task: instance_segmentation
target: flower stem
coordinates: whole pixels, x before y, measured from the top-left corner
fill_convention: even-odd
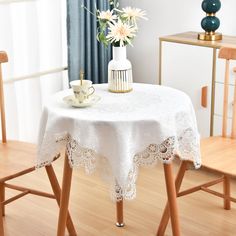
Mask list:
[[[87,7],[82,4],[81,7],[85,9],[85,10],[91,14],[96,17],[96,14],[95,14],[88,9]]]

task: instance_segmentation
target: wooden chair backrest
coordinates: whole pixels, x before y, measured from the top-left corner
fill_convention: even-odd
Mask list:
[[[229,88],[230,68],[230,60],[236,60],[236,48],[232,48],[224,47],[220,49],[218,57],[226,60],[225,67],[225,71],[224,88],[224,92],[223,111],[223,115],[222,132],[222,136],[225,137],[227,136],[227,126],[228,112]],[[236,138],[236,82],[235,80],[234,91],[233,110],[232,122],[231,133],[231,138]]]
[[[4,98],[3,82],[2,75],[2,63],[8,62],[8,57],[5,51],[0,51],[0,104],[1,122],[2,140],[3,143],[5,143],[7,142],[6,133],[6,124],[5,115]]]

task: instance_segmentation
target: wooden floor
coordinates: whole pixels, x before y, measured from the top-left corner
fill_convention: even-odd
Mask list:
[[[132,201],[125,202],[125,220],[126,226],[118,229],[115,225],[115,205],[111,201],[108,192],[108,188],[96,175],[86,176],[82,169],[74,171],[70,206],[70,210],[79,236],[148,236],[155,235],[156,231],[166,199],[163,171],[161,164],[153,168],[144,168],[140,170],[137,187],[137,198]],[[206,193],[200,192],[178,199],[180,214],[182,236],[236,236],[236,204],[232,204],[232,210],[228,211],[222,209],[222,200]],[[5,231],[7,236],[55,236],[57,223],[58,209],[55,200],[46,199],[35,196],[27,196],[7,206],[6,210],[5,225]],[[16,182],[19,183],[24,183],[28,186],[34,186],[41,187],[45,190],[50,190],[44,170],[40,170],[30,175],[30,178],[23,177]],[[193,171],[188,172],[183,186],[190,186],[194,183],[200,183],[201,181],[210,179],[212,176],[207,175],[201,171]],[[61,177],[63,163],[60,159],[56,164],[56,171]],[[236,182],[234,182],[232,188],[236,197]],[[166,235],[172,235],[169,224]],[[12,191],[7,195],[12,196]]]

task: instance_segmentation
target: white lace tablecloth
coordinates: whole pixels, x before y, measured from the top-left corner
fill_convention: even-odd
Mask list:
[[[63,102],[63,98],[68,95],[73,94],[72,90],[65,90],[54,95],[47,103],[42,114],[38,145],[38,149],[37,168],[41,167],[51,163],[55,155],[59,153],[63,147],[66,147],[69,160],[71,166],[83,166],[88,174],[97,169],[109,180],[112,187],[112,195],[115,200],[126,199],[133,199],[136,194],[135,182],[138,174],[138,167],[142,165],[148,166],[156,164],[158,160],[164,163],[170,162],[177,154],[182,159],[188,159],[193,161],[196,168],[200,167],[199,136],[196,123],[195,113],[190,99],[185,93],[168,87],[144,84],[134,84],[132,93],[118,94],[107,92],[107,84],[95,85],[96,94],[100,96],[101,100],[93,106],[85,108],[74,108],[69,106]]]

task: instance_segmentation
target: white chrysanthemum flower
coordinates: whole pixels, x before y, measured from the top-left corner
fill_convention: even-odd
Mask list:
[[[126,42],[127,43],[131,45],[131,40],[134,37],[137,30],[138,29],[134,26],[123,22],[119,19],[118,18],[118,22],[109,23],[109,29],[108,27],[109,32],[106,38],[112,43],[120,42],[120,46],[124,46]]]
[[[98,18],[102,20],[112,21],[118,18],[117,17],[116,15],[113,15],[113,11],[107,10],[108,11],[103,11],[99,12]]]
[[[142,9],[137,8],[127,7],[123,8],[122,9],[123,14],[122,15],[130,20],[136,21],[136,19],[141,18],[147,20],[146,16],[145,18],[146,12],[141,10]]]

